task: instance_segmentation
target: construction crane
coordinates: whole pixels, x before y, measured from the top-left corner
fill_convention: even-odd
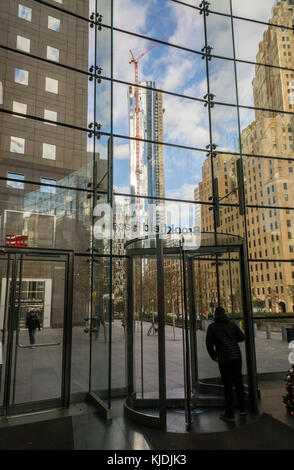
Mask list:
[[[135,130],[136,144],[135,142],[136,150],[136,170],[135,170],[137,186],[137,194],[140,195],[140,176],[142,172],[140,168],[140,143],[139,138],[140,140],[139,123],[139,115],[140,111],[139,106],[139,91],[138,87],[135,87]],[[135,80],[134,82],[136,85],[139,84],[139,67],[138,65],[140,60],[149,52],[156,47],[159,43],[155,42],[155,43],[151,45],[148,49],[142,52],[136,59],[131,49],[130,52],[131,58],[129,59],[129,63],[134,64]],[[141,199],[137,198],[137,217],[138,223],[140,218],[140,200]],[[139,231],[139,223],[137,225],[137,234]],[[165,38],[160,39],[164,40]]]

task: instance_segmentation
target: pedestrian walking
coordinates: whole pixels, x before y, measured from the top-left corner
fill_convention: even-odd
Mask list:
[[[206,348],[212,360],[217,361],[224,386],[225,410],[225,414],[220,415],[220,419],[230,422],[235,422],[234,394],[233,387],[235,387],[236,396],[238,404],[239,411],[241,415],[246,415],[247,411],[245,405],[245,393],[242,378],[242,360],[241,351],[238,343],[242,342],[246,339],[244,335],[237,325],[226,316],[225,311],[222,307],[217,307],[214,316],[214,321],[208,326],[206,337]]]
[[[33,308],[30,308],[28,312],[26,320],[26,326],[28,330],[29,334],[30,344],[33,345],[35,344],[35,334],[38,327],[38,331],[40,331],[41,330],[40,325],[40,321],[37,310]]]

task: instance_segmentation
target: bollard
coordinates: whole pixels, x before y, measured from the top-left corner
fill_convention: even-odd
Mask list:
[[[271,326],[272,325],[268,324],[266,326],[266,339],[271,339],[271,332],[272,334],[271,330]]]
[[[286,327],[284,324],[282,327],[282,341],[288,342],[287,341],[287,334]]]

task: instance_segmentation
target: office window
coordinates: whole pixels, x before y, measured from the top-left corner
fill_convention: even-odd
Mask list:
[[[32,17],[32,9],[21,4],[19,4],[18,13],[18,17],[23,19],[27,21],[31,21]]]
[[[58,80],[57,80],[50,78],[46,77],[45,82],[45,90],[52,93],[58,94]]]
[[[41,192],[53,193],[54,195],[56,192],[56,188],[51,186],[41,186]],[[43,177],[42,179],[41,177],[41,184],[43,185],[45,184],[56,185],[56,180],[48,178]]]
[[[50,120],[53,121],[57,121],[57,112],[45,109],[44,112],[44,119]],[[50,123],[44,123],[48,125],[56,126],[56,124]]]
[[[14,101],[13,102],[13,111],[19,113],[23,114],[27,114],[27,104]],[[21,119],[25,119],[25,117],[23,116],[18,116],[14,115],[14,117],[21,118]]]
[[[18,189],[24,189],[24,183],[20,182],[24,181],[24,175],[15,173],[8,172],[7,174],[7,178],[16,179],[20,181],[19,183],[18,181],[7,181],[7,187]]]
[[[17,35],[16,46],[16,48],[25,52],[29,53],[30,51],[30,39]]]
[[[47,46],[47,59],[57,62],[59,62],[59,49],[49,46]]]
[[[17,83],[25,85],[28,85],[29,73],[28,71],[22,69],[16,68],[15,69],[15,74],[14,81]]]
[[[54,31],[59,32],[60,32],[60,20],[54,17],[50,16],[48,16],[48,28]]]
[[[56,156],[56,146],[51,144],[43,143],[43,152],[42,157],[46,159],[55,160]]]
[[[11,136],[10,141],[10,152],[24,154],[25,150],[25,139],[13,136]]]

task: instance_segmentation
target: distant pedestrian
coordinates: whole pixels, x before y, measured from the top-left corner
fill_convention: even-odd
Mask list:
[[[100,312],[96,312],[96,316],[93,317],[92,322],[92,328],[95,334],[95,339],[98,340],[99,336],[100,329],[100,325],[102,325],[104,328],[105,323],[104,322],[104,317],[102,313]]]
[[[238,343],[245,341],[245,336],[238,326],[226,316],[225,311],[222,307],[217,307],[215,311],[214,320],[208,327],[206,337],[206,344],[207,350],[212,360],[217,361],[224,386],[225,410],[225,414],[220,415],[220,419],[230,422],[235,422],[235,417],[234,396],[233,387],[235,387],[236,396],[238,403],[239,410],[241,415],[245,415],[247,411],[245,407],[245,396],[244,387],[242,379],[242,360],[241,351]]]
[[[30,344],[33,345],[35,344],[35,334],[38,327],[38,331],[40,331],[41,330],[40,325],[40,321],[37,310],[33,308],[31,308],[28,313],[27,315],[26,322],[26,326],[28,330],[29,334]]]

